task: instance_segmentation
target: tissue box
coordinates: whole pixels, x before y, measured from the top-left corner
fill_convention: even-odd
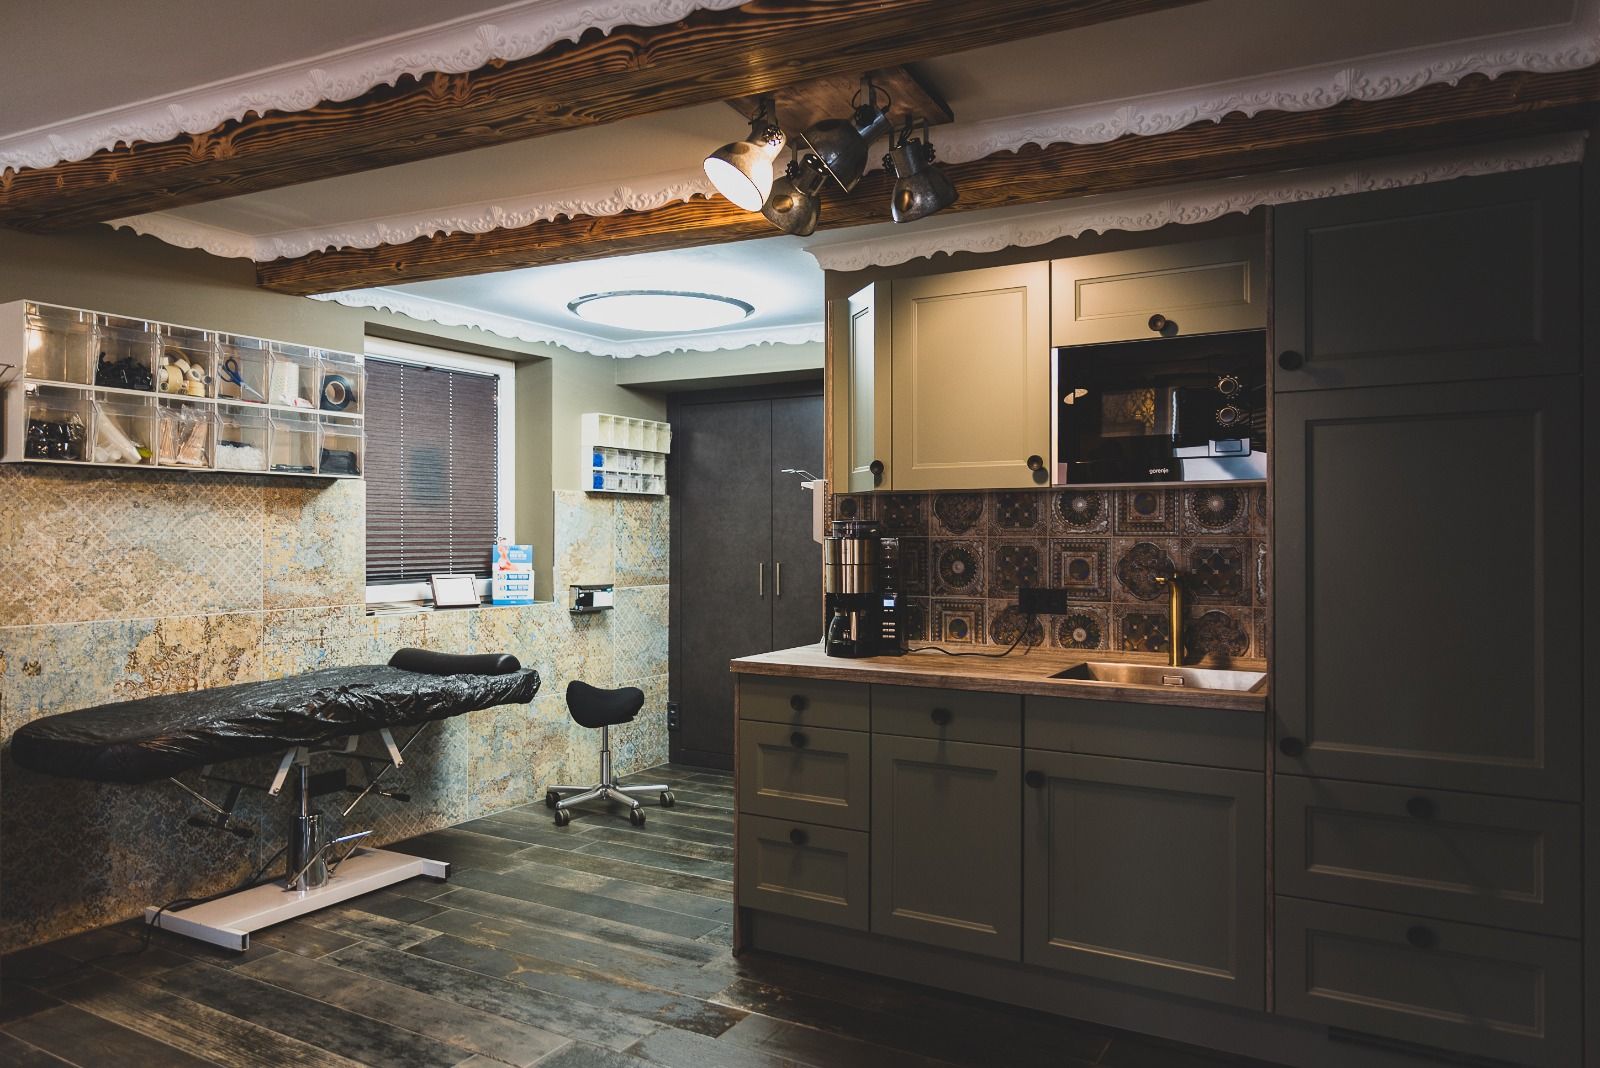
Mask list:
[[[502,541],[494,547],[491,580],[491,602],[496,605],[521,605],[534,603],[535,585],[533,566],[533,549],[531,545],[521,544],[510,544]]]

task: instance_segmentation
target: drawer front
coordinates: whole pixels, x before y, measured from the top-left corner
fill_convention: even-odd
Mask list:
[[[1021,745],[1021,698],[1017,695],[878,685],[871,688],[872,728],[874,732],[945,740],[1017,747]]]
[[[742,719],[804,726],[865,731],[869,728],[869,692],[866,684],[797,678],[785,679],[740,676],[737,692],[738,715]]]
[[[865,831],[869,824],[869,735],[861,732],[799,727],[779,723],[745,722],[739,725],[738,797],[740,812]]]
[[[861,930],[868,929],[869,839],[867,833],[742,814],[739,819],[737,861],[738,898],[740,906]]]
[[[1280,1015],[1475,1055],[1552,1068],[1578,1064],[1581,1056],[1581,945],[1574,941],[1284,897],[1277,898],[1276,1009]]]
[[[1027,748],[1259,771],[1265,767],[1265,716],[1260,712],[1139,704],[1089,699],[1027,696],[1024,700],[1024,737]]]
[[[1275,827],[1277,890],[1295,896],[1571,937],[1579,937],[1581,870],[1579,808],[1575,805],[1279,775],[1276,780]]]

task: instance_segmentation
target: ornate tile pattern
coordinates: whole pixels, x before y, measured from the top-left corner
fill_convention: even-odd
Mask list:
[[[933,495],[932,511],[933,521],[932,531],[936,534],[965,535],[981,525],[985,517],[985,495],[977,492],[939,493]]]
[[[930,545],[932,588],[935,595],[981,596],[986,589],[984,569],[985,557],[984,542],[975,539],[961,540],[932,539]]]
[[[932,601],[929,636],[930,641],[957,644],[981,643],[987,633],[985,626],[986,606],[984,600],[968,599],[936,599]]]
[[[999,531],[1030,531],[1040,528],[1042,524],[1041,511],[1041,495],[1035,492],[1007,492],[994,494],[994,527]]]
[[[1111,599],[1110,539],[1052,539],[1048,542],[1049,570],[1048,582],[1051,587],[1068,590],[1073,600],[1102,601]]]
[[[1048,573],[1042,543],[1037,541],[996,541],[991,542],[989,548],[990,568],[987,593],[992,597],[1014,597],[1021,587],[1039,587],[1046,584]]]
[[[1114,610],[1115,649],[1122,651],[1157,652],[1167,652],[1170,648],[1170,628],[1166,615],[1138,605],[1115,605]]]
[[[1053,617],[1052,642],[1056,648],[1080,650],[1096,650],[1109,648],[1111,632],[1108,609],[1103,606],[1089,605],[1075,606],[1071,612]]]
[[[1182,568],[1187,576],[1187,591],[1195,602],[1246,605],[1252,604],[1253,567],[1252,544],[1248,539],[1198,539],[1184,540],[1182,552]]]
[[[1187,655],[1193,658],[1209,656],[1245,656],[1251,651],[1251,615],[1249,610],[1236,612],[1212,607],[1187,620],[1185,627],[1185,644]]]
[[[1247,534],[1252,529],[1253,487],[1215,485],[1182,490],[1183,531],[1190,534]]]
[[[621,587],[616,590],[616,607],[610,614],[609,627],[614,673],[617,679],[629,680],[665,675],[668,670],[668,585]]]
[[[991,601],[989,607],[990,617],[989,640],[992,644],[1010,646],[1013,642],[1028,646],[1039,646],[1045,643],[1045,627],[1038,617],[1030,619],[1013,603],[1004,601]]]
[[[614,582],[619,587],[654,585],[668,583],[670,558],[670,506],[666,497],[646,498],[618,497],[613,502],[615,510],[615,553]]]
[[[1165,585],[1157,580],[1172,575],[1178,568],[1177,561],[1181,555],[1178,541],[1174,539],[1142,539],[1117,538],[1113,542],[1115,582],[1113,600],[1164,601],[1168,594]]]
[[[834,504],[831,518],[841,520],[868,520],[876,517],[876,496],[872,494],[849,495],[834,495]]]
[[[1116,494],[1115,529],[1116,534],[1175,534],[1179,531],[1177,491],[1163,488],[1135,487],[1120,491]]]
[[[928,533],[927,506],[927,496],[923,494],[891,494],[882,494],[877,500],[878,516],[881,532],[885,535],[923,535]]]
[[[1051,531],[1059,535],[1078,535],[1109,532],[1114,507],[1111,491],[1089,490],[1052,491],[1049,513]]]

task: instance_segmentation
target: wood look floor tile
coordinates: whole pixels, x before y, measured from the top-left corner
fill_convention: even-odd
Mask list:
[[[0,1032],[0,1068],[60,1068],[70,1063],[10,1035]]]
[[[69,1063],[87,1068],[216,1068],[217,1061],[195,1056],[101,1018],[71,1005],[62,1005],[8,1024],[3,1029],[11,1036]]]

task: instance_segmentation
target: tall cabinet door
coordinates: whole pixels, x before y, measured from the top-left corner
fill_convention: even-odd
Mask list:
[[[1264,1005],[1264,827],[1265,791],[1262,773],[1103,757],[1025,750],[1023,950],[1024,963],[1170,993],[1258,1009]]]
[[[824,627],[822,599],[822,546],[812,538],[812,494],[801,487],[799,476],[781,473],[786,468],[819,472],[823,465],[823,398],[814,396],[771,401],[772,533],[771,649],[782,649],[819,641]]]
[[[1579,799],[1581,664],[1579,399],[1573,378],[1549,377],[1279,394],[1275,414],[1276,649],[1274,703],[1279,718],[1280,771],[1379,782],[1571,800]]]
[[[890,424],[891,420],[891,319],[888,299],[889,283],[876,283],[832,304],[831,325],[835,473],[831,476],[834,484],[852,493],[892,488]]]
[[[896,490],[1035,487],[1048,481],[1050,395],[1049,376],[1049,264],[1042,262],[895,281],[892,293],[893,319],[893,483]]]

